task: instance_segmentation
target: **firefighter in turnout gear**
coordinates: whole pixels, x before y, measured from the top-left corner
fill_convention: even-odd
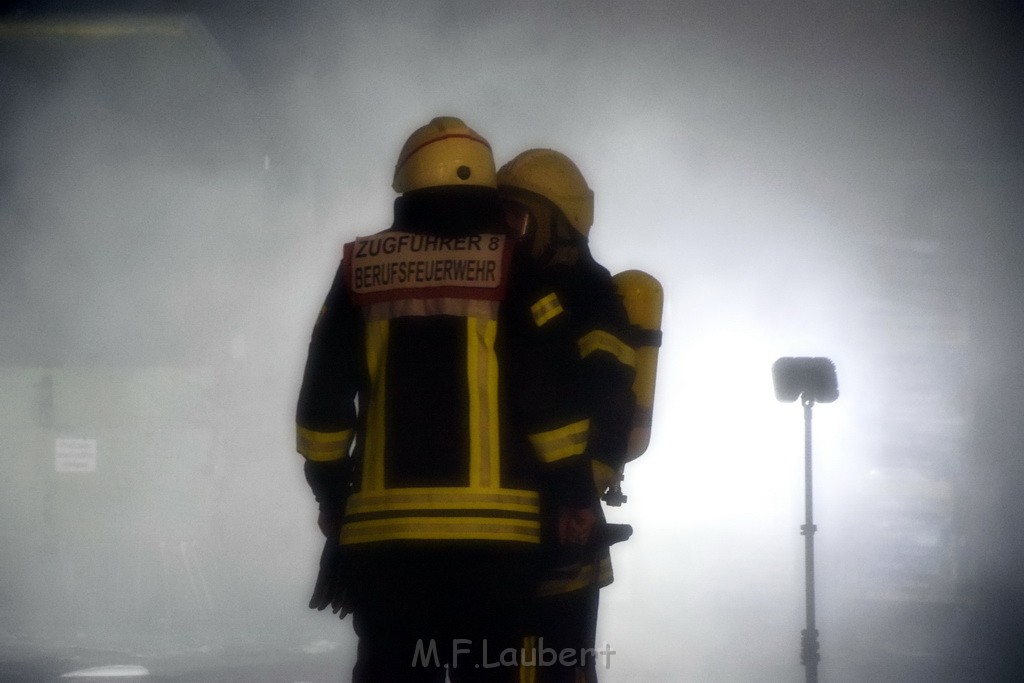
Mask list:
[[[572,345],[575,392],[564,394],[564,400],[578,403],[589,420],[589,446],[595,490],[600,495],[614,484],[626,458],[634,411],[635,350],[632,345],[630,322],[610,273],[593,259],[587,242],[593,219],[593,194],[576,165],[565,155],[549,149],[531,149],[517,156],[498,171],[498,182],[511,232],[520,233],[533,258],[562,295],[560,318],[552,323],[564,325]],[[570,551],[556,541],[564,521],[555,517],[546,521],[552,525],[538,595],[533,635],[553,650],[594,651],[599,589],[612,581],[609,545],[624,525],[605,525],[599,501],[586,514],[598,521],[598,529],[591,541]],[[573,661],[564,666],[537,668],[537,681],[596,681],[596,669],[593,655],[583,662]],[[544,492],[556,499],[559,491]]]
[[[359,643],[353,681],[444,681],[516,680],[525,617],[523,596],[535,585],[541,545],[540,490],[555,490],[564,528],[576,543],[586,543],[593,528],[586,520],[596,500],[587,445],[590,425],[581,410],[560,400],[571,381],[559,327],[540,324],[556,312],[560,294],[506,235],[490,145],[456,117],[439,117],[412,133],[399,155],[392,184],[397,193],[392,228],[349,243],[313,331],[297,407],[297,449],[305,458],[305,475],[320,506],[320,525],[337,557],[326,558],[311,606],[335,603],[352,612]]]

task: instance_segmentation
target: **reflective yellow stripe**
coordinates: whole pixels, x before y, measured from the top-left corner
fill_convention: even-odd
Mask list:
[[[523,636],[522,651],[535,653],[532,658],[523,657],[518,668],[518,683],[536,683],[536,671],[537,659],[536,652],[537,644],[535,636]]]
[[[535,323],[539,328],[564,311],[557,296],[555,293],[550,293],[533,304],[531,308]]]
[[[480,359],[477,321],[471,317],[466,320],[466,376],[469,404],[469,468],[470,486],[479,486],[481,462],[481,453],[483,446],[481,436],[481,395],[482,380],[479,375],[480,371]]]
[[[387,540],[430,539],[441,540],[455,539],[513,541],[539,543],[539,495],[534,491],[511,489],[473,490],[458,487],[436,488],[395,489],[383,491],[355,493],[349,500],[345,513],[351,521],[345,523],[342,533],[342,543],[360,543]],[[369,519],[355,519],[361,516]]]
[[[482,517],[410,517],[403,517],[350,522],[343,524],[340,541],[344,544],[354,544],[394,540],[475,540],[517,542],[536,544],[540,539],[540,525],[538,520],[511,520]]]
[[[560,568],[557,576],[550,576],[539,582],[536,595],[543,597],[562,594],[582,589],[594,585],[605,587],[613,582],[613,573],[610,555],[605,554],[597,562],[591,562]]]
[[[539,508],[538,492],[513,489],[474,490],[458,487],[441,488],[404,488],[373,492],[361,492],[353,494],[347,505],[347,515],[368,514],[406,510],[481,510],[486,509],[517,513],[536,514]]]
[[[309,460],[317,462],[326,462],[341,459],[347,455],[353,436],[353,430],[350,429],[336,432],[320,432],[297,426],[296,438],[297,442],[297,451]]]
[[[497,322],[492,320],[486,322],[486,410],[485,414],[487,421],[486,425],[487,451],[483,454],[482,463],[484,467],[481,473],[480,485],[484,487],[501,486],[501,467],[500,463],[501,449],[500,443],[499,394],[499,366],[495,350],[497,331]]]
[[[389,335],[389,324],[387,320],[371,321],[366,324],[366,347],[367,365],[372,386],[367,413],[366,440],[364,456],[362,490],[367,491],[384,489],[385,420],[386,370],[386,353]]]
[[[500,475],[499,453],[498,382],[497,362],[494,349],[497,329],[496,321],[468,318],[467,323],[467,375],[469,403],[470,486],[488,488],[498,483],[497,479]]]
[[[630,367],[635,367],[636,361],[636,353],[634,349],[611,334],[602,330],[593,330],[580,339],[578,343],[581,359],[597,351],[604,351],[610,353],[622,363]]]
[[[589,428],[589,420],[582,420],[557,429],[529,435],[531,442],[544,462],[550,463],[583,453],[586,448]]]

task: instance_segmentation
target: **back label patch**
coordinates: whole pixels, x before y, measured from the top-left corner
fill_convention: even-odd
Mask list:
[[[510,252],[506,237],[501,235],[481,234],[458,237],[448,237],[398,232],[386,232],[374,236],[358,238],[345,246],[346,280],[354,301],[357,305],[406,298],[436,298],[440,297],[497,300],[503,299]]]

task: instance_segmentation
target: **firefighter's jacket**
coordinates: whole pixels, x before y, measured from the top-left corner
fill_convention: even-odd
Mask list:
[[[549,266],[543,270],[552,287],[558,291],[565,311],[566,334],[572,341],[575,351],[571,383],[576,389],[571,399],[578,402],[589,422],[589,452],[594,459],[617,471],[624,465],[636,401],[633,389],[636,353],[633,344],[633,330],[624,306],[608,270],[596,262],[584,243],[576,263]],[[592,585],[602,586],[611,583],[613,577],[607,543],[599,535],[589,548],[566,557],[563,549],[554,549],[561,556],[555,558],[540,586],[540,595],[560,594]],[[600,503],[595,503],[601,517]]]
[[[545,278],[550,286],[558,291],[568,314],[566,334],[572,339],[576,354],[572,383],[577,389],[577,397],[590,421],[588,453],[615,471],[624,465],[636,401],[633,390],[636,354],[632,342],[633,328],[609,271],[595,261],[584,244],[578,261],[571,265],[556,265],[544,269]]]
[[[487,541],[536,544],[540,541],[539,493],[543,477],[566,503],[582,507],[594,499],[587,445],[589,423],[578,407],[561,400],[571,381],[564,330],[549,324],[561,296],[502,234],[437,235],[391,230],[346,244],[344,257],[313,331],[297,409],[297,449],[306,459],[306,476],[323,510],[345,508],[340,540],[343,545],[413,541]]]

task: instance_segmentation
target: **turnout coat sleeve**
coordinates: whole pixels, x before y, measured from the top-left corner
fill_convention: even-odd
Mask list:
[[[519,342],[511,350],[513,386],[513,407],[519,414],[543,468],[543,485],[552,504],[586,508],[596,500],[592,484],[591,455],[593,422],[588,413],[589,404],[584,399],[584,388],[579,385],[577,337],[570,315],[571,294],[560,281],[541,269],[523,252],[519,270],[523,286],[515,293],[511,303]]]
[[[632,343],[632,330],[625,309],[608,272],[595,263],[589,270],[589,295],[581,294],[579,309],[581,314],[576,333],[576,345],[579,356],[579,385],[591,420],[589,450],[593,458],[616,470],[624,464],[636,403],[633,387],[635,376],[635,349]]]
[[[343,285],[344,263],[337,271],[331,288],[322,306],[313,329],[299,395],[296,416],[296,449],[305,459],[304,469],[306,478],[321,509],[342,513],[348,489],[353,483],[353,459],[350,452],[358,425],[356,405],[358,378],[359,339],[357,334],[359,311],[351,303]]]
[[[626,311],[608,271],[593,260],[588,251],[578,264],[551,267],[550,276],[554,287],[563,294],[565,310],[563,323],[572,348],[571,369],[572,377],[562,382],[571,386],[572,400],[578,402],[589,419],[588,442],[588,456],[616,470],[624,463],[636,402],[632,387],[635,376],[635,349],[632,343],[632,330]]]

